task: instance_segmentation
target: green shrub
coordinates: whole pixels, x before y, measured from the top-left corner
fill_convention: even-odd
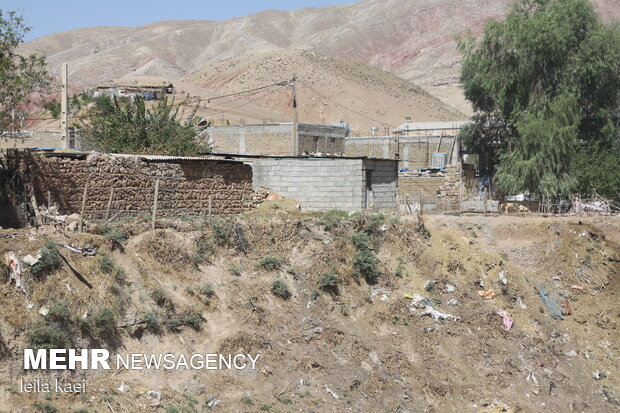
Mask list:
[[[93,333],[98,336],[109,335],[113,335],[116,330],[116,317],[113,311],[109,307],[105,307],[94,313],[92,319]]]
[[[54,303],[49,309],[47,316],[48,319],[62,324],[66,324],[70,321],[71,315],[69,307],[65,300],[59,300]]]
[[[229,267],[229,271],[235,276],[241,276],[244,270],[244,268],[240,266],[234,265],[233,265]]]
[[[120,267],[116,267],[116,271],[114,273],[115,280],[118,284],[122,284],[126,282],[126,272],[123,267],[118,266]]]
[[[191,257],[193,264],[197,266],[197,265],[205,263],[210,261],[213,256],[215,255],[215,251],[211,241],[206,239],[202,239],[197,242],[196,249],[196,254]]]
[[[192,312],[189,312],[183,316],[182,323],[185,326],[187,326],[197,331],[198,331],[202,328],[201,327],[204,322],[204,320],[200,314]]]
[[[109,275],[113,274],[116,268],[114,261],[110,256],[106,255],[102,255],[99,259],[98,262],[99,268],[102,273]]]
[[[275,280],[272,284],[271,288],[271,292],[275,295],[282,298],[286,300],[290,298],[291,294],[287,284],[284,281],[280,280]]]
[[[148,330],[156,334],[160,332],[161,330],[161,322],[156,312],[152,311],[145,313],[143,320],[145,323],[147,331]]]
[[[56,413],[59,411],[58,410],[52,403],[48,402],[40,402],[38,401],[33,404],[33,407],[37,410],[42,413]]]
[[[273,271],[278,270],[281,268],[282,264],[282,260],[276,257],[270,256],[268,256],[264,258],[257,264],[257,267],[263,269],[267,271]]]
[[[379,276],[379,261],[374,252],[367,250],[359,250],[355,255],[353,259],[353,265],[356,276],[363,276],[368,283],[372,284],[376,283]]]
[[[129,236],[126,231],[117,227],[109,225],[103,225],[100,229],[101,235],[119,244],[121,244],[127,240]]]
[[[177,407],[171,406],[165,408],[165,413],[180,413],[180,411]]]
[[[79,409],[74,411],[74,413],[90,413],[87,411],[89,410],[85,408],[81,408]]]
[[[200,292],[201,295],[211,298],[211,297],[215,296],[215,292],[211,284],[206,284],[201,287]]]
[[[321,216],[317,221],[317,224],[327,231],[330,231],[340,226],[341,222],[345,219],[349,217],[348,213],[346,211],[336,210],[332,210],[324,213]]]
[[[151,297],[158,306],[163,308],[166,307],[170,307],[172,306],[172,302],[168,296],[163,290],[159,288],[155,288],[151,293]]]
[[[60,254],[57,247],[55,243],[51,241],[47,241],[44,246],[40,252],[41,257],[38,260],[31,268],[31,274],[36,278],[40,278],[61,266],[61,259]]]
[[[372,234],[380,234],[380,229],[386,222],[386,216],[380,213],[377,213],[370,215],[369,219],[366,224],[364,229],[367,233]]]
[[[171,317],[173,318],[169,318],[164,321],[164,326],[169,330],[173,332],[178,332],[179,330],[183,325],[182,321],[179,318],[175,317]]]
[[[33,326],[27,333],[28,348],[31,348],[35,350],[42,349],[65,349],[70,347],[71,343],[68,335],[62,330],[60,325],[54,323],[46,324],[39,323]]]
[[[352,235],[352,242],[355,248],[359,250],[370,250],[372,247],[371,243],[370,238],[367,233],[363,232],[358,232]]]
[[[250,396],[244,395],[241,399],[242,402],[247,405],[253,405],[254,403],[253,399]]]
[[[323,275],[319,278],[319,287],[327,291],[337,292],[340,279],[338,275],[334,272],[330,272]]]
[[[215,217],[210,220],[211,228],[213,232],[213,238],[216,245],[221,247],[230,245],[230,241],[232,237],[233,229],[233,224],[221,218]]]
[[[264,403],[260,406],[259,410],[262,411],[267,411],[271,410],[272,406],[270,404]]]

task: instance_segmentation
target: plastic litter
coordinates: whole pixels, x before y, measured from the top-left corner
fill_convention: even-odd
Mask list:
[[[451,293],[453,293],[456,289],[456,287],[452,285],[448,284],[445,285],[446,292]]]
[[[425,315],[430,315],[433,319],[438,320],[444,320],[451,319],[455,321],[459,321],[459,317],[449,314],[440,312],[436,310],[431,307],[426,307],[426,308],[422,314]]]
[[[556,291],[548,292],[545,287],[540,286],[538,290],[539,290],[539,294],[542,300],[545,305],[549,310],[551,316],[555,319],[564,319],[564,315],[560,306],[560,297],[562,294]]]
[[[22,272],[21,265],[19,261],[13,252],[9,251],[5,256],[5,263],[9,268],[10,272],[9,276],[9,280],[15,282],[16,289],[23,291],[23,285],[21,280],[21,276]]]
[[[574,285],[570,287],[572,288],[571,289],[577,290],[579,291],[583,291],[584,289],[585,288],[579,285]]]
[[[149,390],[147,393],[148,396],[156,398],[157,400],[161,400],[162,399],[162,395],[160,392],[152,390]]]
[[[477,293],[478,295],[487,300],[489,300],[493,299],[496,295],[495,291],[493,289],[490,289],[486,290],[479,290]]]
[[[325,384],[325,388],[327,392],[335,398],[338,399],[340,398],[336,393],[329,389],[330,388],[326,385]]]
[[[505,285],[507,285],[508,281],[505,275],[505,271],[503,269],[499,274],[499,278],[501,282]]]
[[[522,297],[519,297],[518,299],[518,303],[521,309],[527,309],[527,308],[526,304],[523,301]]]
[[[41,257],[41,255],[39,253],[36,258],[29,254],[29,255],[26,256],[22,258],[22,262],[23,262],[31,266],[35,265],[39,260]]]
[[[503,319],[503,321],[504,327],[506,331],[508,331],[512,328],[513,324],[513,319],[508,316],[506,312],[506,311],[501,310],[496,313]]]
[[[220,404],[221,402],[222,401],[216,398],[212,398],[207,404],[207,407],[212,408]]]
[[[448,301],[448,305],[455,306],[459,305],[458,304],[458,300],[456,299],[452,299]]]

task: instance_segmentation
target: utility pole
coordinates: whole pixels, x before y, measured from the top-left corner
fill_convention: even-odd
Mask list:
[[[61,138],[62,144],[65,149],[69,149],[71,145],[70,144],[70,140],[68,134],[67,124],[68,110],[68,67],[67,63],[62,63],[62,72],[61,103]]]
[[[290,86],[292,87],[293,97],[292,103],[293,115],[292,137],[293,151],[293,156],[299,156],[298,149],[298,114],[297,110],[296,89],[296,83],[297,81],[296,76],[290,81]]]

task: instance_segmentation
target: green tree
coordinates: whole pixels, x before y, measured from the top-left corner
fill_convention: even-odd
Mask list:
[[[186,107],[183,103],[179,104],[169,102],[166,95],[162,93],[163,98],[151,109],[146,108],[144,98],[137,94],[133,99],[100,96],[95,99],[95,105],[91,112],[90,122],[82,125],[80,132],[82,137],[97,149],[109,152],[172,155],[176,156],[193,155],[210,150],[208,146],[199,142],[197,125],[201,119],[197,117],[195,108],[184,121],[182,108]]]
[[[620,25],[602,23],[589,0],[518,0],[504,21],[490,21],[479,40],[470,36],[460,39],[459,46],[464,55],[461,78],[467,98],[475,109],[474,124],[462,131],[462,138],[468,148],[482,155],[483,166],[490,173],[495,173],[495,181],[500,190],[511,193],[528,191],[551,197],[580,191],[585,194],[595,192],[616,197],[620,191],[620,187],[602,183],[598,173],[612,174],[605,182],[620,182]],[[588,163],[594,160],[601,160],[595,166]],[[597,173],[591,172],[590,167],[597,169]]]
[[[34,54],[27,56],[20,55],[17,50],[30,28],[24,25],[23,18],[12,11],[4,12],[0,9],[0,132],[16,129],[19,121],[27,115],[30,104],[36,95],[49,91],[51,80],[46,70],[45,58]]]

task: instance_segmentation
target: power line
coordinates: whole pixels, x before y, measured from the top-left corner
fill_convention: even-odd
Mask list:
[[[330,98],[322,94],[314,89],[304,82],[300,81],[298,82],[301,83],[305,85],[305,86],[316,94],[347,110],[364,118],[380,124],[382,124],[389,127],[390,125],[386,122],[375,119],[361,113],[342,104],[337,102]]]

